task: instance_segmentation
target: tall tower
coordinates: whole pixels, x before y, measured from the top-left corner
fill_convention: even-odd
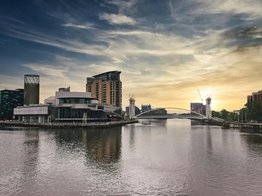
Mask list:
[[[210,119],[212,118],[211,105],[211,99],[209,96],[206,100],[206,116],[209,120]]]
[[[129,118],[132,119],[133,119],[133,118],[135,115],[135,100],[132,96],[129,100]]]
[[[24,75],[24,105],[37,104],[39,104],[39,93],[40,79],[39,75]]]

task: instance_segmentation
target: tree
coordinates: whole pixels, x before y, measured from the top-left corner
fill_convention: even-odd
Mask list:
[[[259,121],[257,122],[262,122],[262,102],[258,101],[250,101],[248,102],[247,102],[245,106],[247,107],[247,116],[248,120]]]
[[[228,117],[229,113],[230,112],[224,109],[222,109],[220,113],[221,113],[221,118],[226,120]]]
[[[216,111],[212,111],[212,116],[214,117],[221,118],[221,113]]]

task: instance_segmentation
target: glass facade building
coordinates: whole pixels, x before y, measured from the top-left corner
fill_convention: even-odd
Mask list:
[[[23,106],[24,100],[24,89],[10,90],[5,89],[0,91],[0,120],[12,120],[13,118],[13,109],[17,107],[18,106]]]
[[[55,110],[55,117],[56,121],[70,121],[74,120],[75,121],[82,121],[86,116],[86,120],[97,120],[106,119],[106,114],[104,111],[100,110],[92,110],[88,108],[82,108],[64,107],[56,107]]]

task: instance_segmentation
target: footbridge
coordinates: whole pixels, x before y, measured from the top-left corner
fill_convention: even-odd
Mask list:
[[[166,107],[162,108],[157,108],[146,111],[134,116],[134,119],[174,119],[172,118],[181,119],[188,119],[201,121],[210,120],[218,122],[222,122],[224,121],[223,119],[213,118],[209,119],[204,115],[194,111],[192,111],[188,109],[176,107]],[[168,112],[170,113],[164,112],[167,110],[177,110],[181,112]]]

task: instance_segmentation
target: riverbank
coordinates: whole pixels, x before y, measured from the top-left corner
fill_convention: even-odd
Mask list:
[[[254,123],[248,122],[250,123],[236,122],[226,122],[228,121],[220,122],[215,122],[211,121],[213,122],[209,122],[210,124],[222,126],[224,128],[230,128],[247,129],[258,130],[262,130],[262,123]]]
[[[262,123],[245,123],[233,122],[232,124],[232,122],[228,124],[229,128],[233,128],[246,129],[262,130]]]
[[[125,126],[123,125],[138,123],[138,120],[122,120],[124,121],[119,121],[101,122],[97,122],[79,123],[60,123],[56,122],[48,123],[25,123],[13,121],[0,121],[0,126],[17,127],[27,127],[46,128],[88,128],[103,128],[112,127]]]
[[[213,119],[207,120],[208,119],[205,119],[198,121],[204,123],[202,124],[213,125],[220,126],[227,129],[232,128],[244,129],[257,130],[262,130],[262,123],[258,123],[246,122],[245,123],[241,122],[236,122],[222,121],[218,121]]]

